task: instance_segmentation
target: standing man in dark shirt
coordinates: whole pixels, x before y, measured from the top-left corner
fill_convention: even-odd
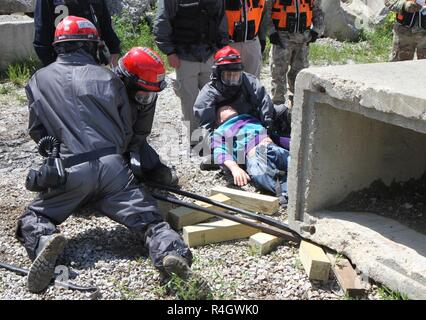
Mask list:
[[[153,30],[157,46],[167,56],[169,64],[176,70],[176,80],[174,84],[174,89],[181,101],[182,117],[189,129],[192,146],[197,145],[199,137],[191,137],[193,132],[198,128],[198,121],[193,114],[193,106],[199,91],[210,80],[211,68],[213,64],[213,56],[216,51],[226,45],[229,41],[227,24],[223,0],[159,0],[156,19]]]
[[[120,42],[113,28],[110,14],[106,5],[105,0],[37,0],[36,3],[34,16],[35,28],[35,33],[33,45],[37,55],[45,67],[55,61],[57,56],[53,48],[52,44],[54,37],[55,28],[63,18],[70,15],[82,17],[86,18],[96,25],[102,39],[108,48],[111,55],[109,63],[113,66],[117,65],[120,49]]]

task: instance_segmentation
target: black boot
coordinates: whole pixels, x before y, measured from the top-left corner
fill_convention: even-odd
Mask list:
[[[58,233],[52,235],[40,237],[40,238],[36,254],[37,254],[36,258],[33,262],[29,271],[27,282],[28,289],[30,292],[37,293],[45,289],[49,284],[54,274],[57,257],[63,252],[66,244],[66,240],[64,236]]]
[[[179,181],[175,169],[167,166],[160,162],[159,163],[158,165],[157,165],[152,169],[143,173],[143,175],[146,181],[150,182],[154,182],[160,184],[170,186],[177,186]]]
[[[180,293],[172,287],[170,288],[178,294],[179,298],[184,299],[205,300],[213,297],[212,295],[210,287],[208,283],[204,278],[197,274],[192,271],[186,259],[180,256],[176,255],[167,255],[163,260],[163,267],[166,274],[170,279],[175,275],[180,278],[184,282],[180,286]]]

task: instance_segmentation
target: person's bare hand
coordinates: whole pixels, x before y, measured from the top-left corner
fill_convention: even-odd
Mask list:
[[[239,167],[233,167],[231,171],[234,179],[234,184],[240,187],[244,186],[245,185],[251,180],[249,175],[242,169]]]
[[[177,69],[180,67],[180,61],[179,57],[175,54],[172,54],[167,56],[169,65],[174,68]]]

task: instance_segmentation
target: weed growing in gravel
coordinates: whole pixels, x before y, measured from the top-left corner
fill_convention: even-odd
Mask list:
[[[295,258],[293,262],[293,267],[299,270],[303,270],[303,265],[300,259],[299,258]]]
[[[195,278],[191,278],[186,281],[173,274],[170,281],[167,283],[166,287],[177,296],[178,299],[183,300],[201,300],[199,299],[208,300],[212,300],[214,296],[210,293],[206,296],[204,292],[200,291],[200,286],[198,280]]]
[[[115,281],[115,285],[116,287],[119,291],[123,300],[134,300],[141,299],[141,296],[134,290],[129,288],[129,286],[130,282],[127,280],[123,282],[121,282]]]
[[[7,80],[18,86],[24,86],[27,82],[31,76],[40,66],[39,61],[34,58],[30,58],[26,60],[19,61],[9,65],[7,69],[1,76],[2,79]]]
[[[381,299],[386,300],[409,300],[407,295],[403,293],[397,292],[399,291],[394,291],[384,285],[379,285],[378,288],[378,293]]]
[[[5,95],[9,94],[12,91],[11,88],[4,86],[0,86],[0,95]]]

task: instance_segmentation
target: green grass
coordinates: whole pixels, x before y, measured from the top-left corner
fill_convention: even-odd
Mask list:
[[[139,25],[135,26],[131,23],[130,19],[125,16],[118,17],[120,16],[113,16],[112,18],[115,30],[118,36],[121,41],[121,49],[123,54],[133,47],[141,46],[144,47],[148,47],[158,52],[165,63],[168,69],[170,69],[167,63],[167,56],[160,51],[156,45],[152,32],[151,28],[147,22],[141,22]]]
[[[354,63],[364,63],[385,62],[389,60],[392,44],[392,25],[394,21],[394,16],[391,12],[387,17],[383,25],[371,32],[362,32],[358,42],[342,42],[339,46],[335,46],[328,44],[313,43],[310,46],[309,58],[311,65],[328,65]]]
[[[173,292],[174,292],[178,299],[183,300],[200,300],[200,293],[199,284],[196,277],[188,279],[186,281],[173,274],[170,281],[165,285]],[[206,297],[202,297],[208,300],[212,300],[213,296],[210,294]]]
[[[378,293],[381,299],[386,300],[409,300],[407,295],[406,294],[395,291],[392,290],[384,285],[380,285],[382,286],[378,286]]]
[[[6,95],[10,93],[11,91],[12,93],[12,89],[9,87],[0,85],[0,95]]]
[[[1,74],[1,80],[7,80],[18,86],[23,86],[26,84],[30,77],[40,66],[39,61],[34,58],[28,58],[30,59],[20,61],[10,64],[6,70]]]

